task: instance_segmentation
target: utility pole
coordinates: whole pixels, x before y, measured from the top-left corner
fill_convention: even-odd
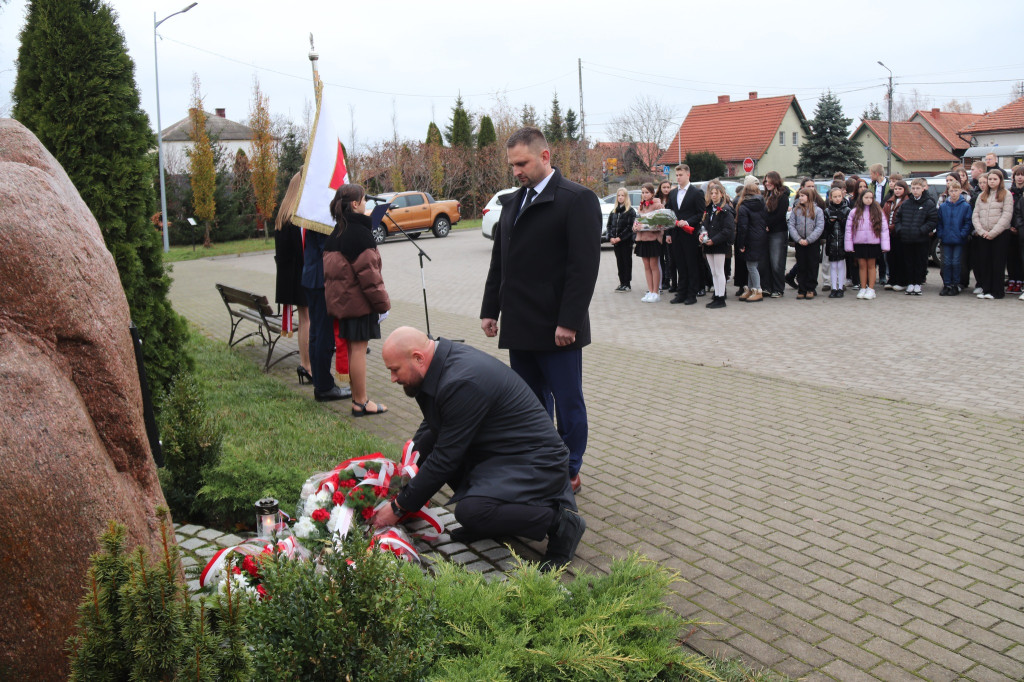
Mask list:
[[[581,58],[578,58],[579,97],[580,119],[580,134],[581,140],[585,142],[586,138],[585,129],[585,118],[583,108],[582,70],[581,62]]]
[[[887,163],[886,172],[887,176],[891,176],[892,172],[891,166],[892,152],[891,144],[892,142],[892,117],[893,95],[893,75],[891,70],[883,63],[879,60],[877,63],[887,70],[889,73],[887,94],[888,106],[888,117],[887,152]]]

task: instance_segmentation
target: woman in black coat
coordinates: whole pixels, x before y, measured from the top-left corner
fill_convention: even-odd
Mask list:
[[[764,195],[766,210],[768,238],[766,251],[760,265],[760,275],[762,284],[773,298],[782,297],[785,287],[784,279],[788,242],[788,234],[787,213],[790,201],[790,190],[782,182],[780,174],[775,171],[769,171],[764,178]]]
[[[731,254],[735,233],[735,213],[729,201],[727,193],[723,185],[717,181],[710,181],[707,187],[707,203],[699,239],[712,274],[714,290],[712,301],[705,306],[709,308],[721,308],[725,306],[727,279],[725,275],[725,259]]]
[[[743,288],[740,299],[749,302],[763,301],[763,291],[760,278],[759,264],[766,254],[768,238],[767,225],[767,213],[756,177],[745,183],[738,200],[736,224],[736,241],[737,263],[744,262],[746,267],[748,285]],[[741,254],[743,260],[738,259]]]
[[[275,260],[277,268],[275,302],[284,306],[282,314],[282,329],[290,335],[291,313],[289,306],[294,306],[298,320],[298,345],[300,364],[297,368],[299,383],[312,383],[308,340],[309,332],[309,317],[305,290],[301,283],[303,264],[303,237],[301,228],[291,222],[295,212],[296,202],[301,184],[301,173],[297,173],[291,180],[277,215],[275,225]]]
[[[627,292],[631,290],[632,262],[633,227],[636,217],[636,211],[632,208],[627,190],[623,188],[619,188],[616,193],[615,209],[608,215],[607,230],[607,235],[615,253],[619,282],[616,292]]]

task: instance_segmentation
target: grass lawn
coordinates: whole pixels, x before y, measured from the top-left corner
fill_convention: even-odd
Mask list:
[[[482,217],[477,219],[468,220],[463,220],[453,227],[454,230],[460,230],[469,229],[480,228],[482,224]]]
[[[194,251],[192,245],[176,246],[171,246],[169,252],[164,254],[164,262],[169,263],[192,260],[214,256],[237,255],[254,252],[274,250],[275,246],[273,239],[254,238],[213,244],[208,248],[204,248],[201,243],[196,243]]]
[[[278,380],[264,374],[256,362],[228,348],[224,342],[207,339],[193,329],[187,350],[195,360],[195,374],[210,413],[224,429],[222,457],[200,494],[213,516],[226,528],[238,520],[251,524],[252,504],[261,497],[272,496],[281,501],[282,508],[289,513],[293,511],[304,481],[315,472],[330,470],[346,458],[380,451],[397,460],[399,444],[393,444],[351,427],[330,411],[313,401],[311,391],[305,396],[295,393]]]

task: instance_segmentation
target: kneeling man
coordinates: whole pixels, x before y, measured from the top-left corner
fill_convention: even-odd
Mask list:
[[[537,541],[549,537],[543,569],[562,567],[571,561],[587,525],[578,513],[569,478],[569,453],[538,398],[522,379],[506,365],[479,350],[444,339],[433,340],[417,329],[402,326],[387,338],[381,354],[393,380],[418,402],[424,419],[413,439],[420,456],[419,472],[388,507],[381,508],[372,520],[377,527],[395,524],[402,513],[419,510],[446,482],[455,492],[450,502],[457,502],[455,517],[462,527],[452,532],[452,539],[465,542],[496,536],[523,536]]]

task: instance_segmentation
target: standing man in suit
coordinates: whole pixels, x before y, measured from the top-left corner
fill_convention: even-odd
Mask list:
[[[514,194],[505,196],[499,222],[495,227],[492,254],[481,307],[481,327],[488,338],[499,335],[498,316],[502,322],[499,347],[508,349],[511,368],[520,375],[552,416],[557,416],[558,431],[569,450],[569,472],[574,493],[581,485],[579,473],[588,437],[588,422],[582,387],[582,348],[590,342],[589,307],[596,284],[600,260],[600,236],[603,221],[597,196],[590,190],[566,179],[551,164],[549,147],[541,130],[525,126],[511,135],[506,144],[509,165],[522,188]]]
[[[704,289],[704,269],[699,241],[699,229],[705,209],[705,199],[703,191],[696,187],[690,185],[690,170],[687,164],[676,165],[675,173],[678,186],[669,192],[666,208],[675,212],[677,220],[674,227],[669,229],[666,239],[672,250],[674,261],[678,269],[677,282],[677,294],[670,302],[674,304],[682,303],[688,305],[696,304],[697,291]]]

